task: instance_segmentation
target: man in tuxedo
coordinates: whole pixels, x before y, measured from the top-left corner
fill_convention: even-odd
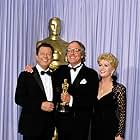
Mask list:
[[[58,106],[58,111],[56,119],[57,124],[56,122],[58,133],[58,140],[88,140],[89,129],[90,123],[92,117],[94,104],[96,101],[97,94],[98,90],[98,83],[99,85],[98,75],[96,71],[92,69],[87,67],[84,63],[85,59],[85,48],[83,44],[81,42],[77,41],[73,41],[68,44],[68,46],[66,50],[66,58],[68,62],[68,65],[63,65],[61,66],[54,72],[55,82],[54,90],[60,97],[59,101],[61,102]],[[66,93],[62,93],[63,89],[62,88],[65,80],[63,79],[66,79],[68,84]],[[59,107],[61,103],[64,103],[66,108],[66,112],[61,111]]]
[[[37,46],[36,51],[36,59],[37,65],[33,68],[33,72],[31,73],[25,71],[20,73],[17,84],[15,96],[15,101],[17,105],[21,106],[22,109],[19,121],[19,131],[23,136],[23,140],[52,140],[54,129],[54,114],[55,100],[55,96],[53,93],[53,76],[52,76],[50,71],[49,70],[49,66],[52,61],[53,55],[54,50],[52,46],[49,44],[42,43],[41,45]]]

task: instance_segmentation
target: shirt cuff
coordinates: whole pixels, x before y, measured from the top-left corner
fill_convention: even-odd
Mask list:
[[[69,106],[72,107],[73,101],[73,96],[70,95],[70,99]]]

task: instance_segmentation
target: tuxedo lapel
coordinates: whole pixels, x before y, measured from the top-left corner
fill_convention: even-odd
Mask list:
[[[62,74],[62,75],[65,75],[64,80],[65,78],[66,76],[66,80],[67,79],[69,84],[71,84],[71,79],[70,72],[70,68],[68,67],[66,67],[66,70],[65,68]],[[64,74],[64,73],[65,73],[66,74]]]
[[[45,93],[42,81],[38,72],[35,66],[33,69],[33,76],[41,89],[44,93]]]
[[[71,78],[70,73],[70,69],[68,69],[67,75],[68,79],[68,83],[71,84]]]
[[[78,85],[80,84],[81,79],[83,79],[83,71],[84,73],[83,69],[86,67],[84,65],[80,70],[73,83],[73,84]]]

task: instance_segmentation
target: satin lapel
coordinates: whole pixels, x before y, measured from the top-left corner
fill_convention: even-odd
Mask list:
[[[83,65],[83,66],[80,70],[73,83],[75,85],[79,85],[81,80],[83,79],[83,75],[85,67],[85,65]]]
[[[44,89],[40,76],[35,66],[33,69],[33,76],[38,84],[42,91],[45,92]]]
[[[67,71],[68,83],[71,84],[71,78],[70,74],[70,70],[69,67]]]

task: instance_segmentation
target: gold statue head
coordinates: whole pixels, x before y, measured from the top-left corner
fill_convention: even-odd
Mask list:
[[[61,22],[60,18],[56,17],[53,17],[49,19],[48,27],[49,29],[49,36],[46,38],[37,42],[36,46],[38,46],[43,43],[51,44],[53,46],[54,50],[53,56],[53,60],[49,67],[50,69],[55,70],[61,65],[63,65],[67,63],[64,61],[65,55],[65,50],[67,45],[67,41],[66,43],[65,41],[61,39],[60,35],[61,31],[60,32],[61,28]]]
[[[50,19],[49,22],[49,32],[50,36],[54,35],[55,36],[59,36],[60,35],[61,27],[61,21],[58,17],[54,17]]]

